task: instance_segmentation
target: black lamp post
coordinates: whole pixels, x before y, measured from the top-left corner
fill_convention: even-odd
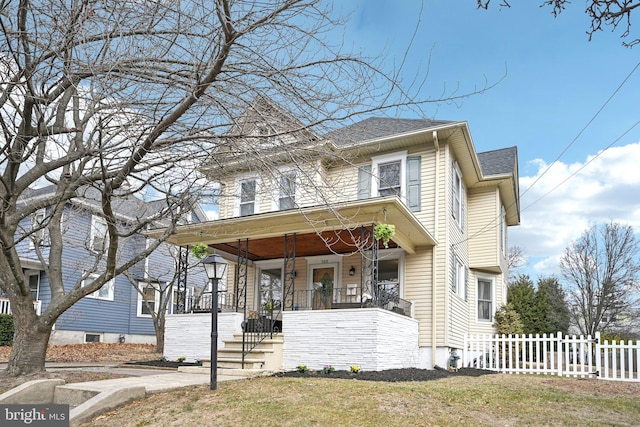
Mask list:
[[[228,262],[219,255],[213,254],[204,259],[203,263],[208,277],[212,283],[211,292],[212,301],[211,306],[211,357],[210,390],[217,390],[217,352],[218,330],[218,282],[224,275]]]

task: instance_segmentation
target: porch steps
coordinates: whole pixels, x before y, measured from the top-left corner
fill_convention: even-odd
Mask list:
[[[277,371],[282,369],[282,350],[284,342],[283,334],[273,334],[273,338],[266,338],[246,355],[244,369],[259,369],[273,371]],[[218,368],[242,369],[242,333],[235,333],[232,340],[224,340],[224,347],[218,350]]]

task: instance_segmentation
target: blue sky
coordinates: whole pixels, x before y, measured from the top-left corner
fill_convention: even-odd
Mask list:
[[[359,0],[340,6],[354,11],[345,33],[345,42],[370,55],[385,51],[387,67],[400,63],[417,25],[417,34],[404,66],[408,76],[429,71],[429,77],[421,92],[422,97],[438,98],[445,91],[457,88],[458,95],[497,82],[496,86],[482,94],[454,103],[442,103],[424,108],[424,115],[431,118],[468,121],[477,152],[518,145],[521,182],[522,225],[510,229],[510,243],[521,247],[529,258],[529,265],[523,271],[534,277],[558,273],[558,259],[566,245],[591,225],[612,220],[630,224],[640,231],[640,125],[632,128],[639,119],[640,69],[634,70],[640,58],[640,45],[632,49],[621,46],[620,32],[604,31],[588,42],[589,21],[582,2],[572,3],[564,14],[554,19],[550,9],[537,7],[541,1],[513,2],[513,8],[500,8],[497,0],[488,11],[477,9],[473,0],[445,0],[405,1]],[[630,77],[593,122],[589,123],[631,72]],[[416,117],[416,112],[406,112],[402,117]],[[559,161],[546,171],[566,148]],[[612,144],[611,148],[591,159]]]

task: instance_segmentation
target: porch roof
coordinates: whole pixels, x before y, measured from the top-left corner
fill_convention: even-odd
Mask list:
[[[248,257],[251,261],[282,258],[284,249],[284,235],[296,233],[296,256],[306,256],[355,252],[357,249],[353,242],[360,234],[357,228],[385,222],[396,226],[396,233],[388,247],[400,247],[409,253],[415,253],[416,248],[423,246],[435,246],[437,242],[431,233],[397,197],[391,196],[335,204],[310,207],[230,218],[180,226],[167,242],[181,246],[193,245],[203,243],[221,251],[236,254],[239,240],[249,239]],[[161,235],[160,229],[147,233],[152,237]]]

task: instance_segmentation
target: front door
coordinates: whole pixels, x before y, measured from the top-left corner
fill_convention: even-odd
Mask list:
[[[334,301],[334,291],[336,287],[335,279],[337,275],[337,264],[320,264],[322,265],[311,266],[310,272],[311,276],[311,290],[310,294],[311,298],[311,305],[313,309],[329,309]]]

